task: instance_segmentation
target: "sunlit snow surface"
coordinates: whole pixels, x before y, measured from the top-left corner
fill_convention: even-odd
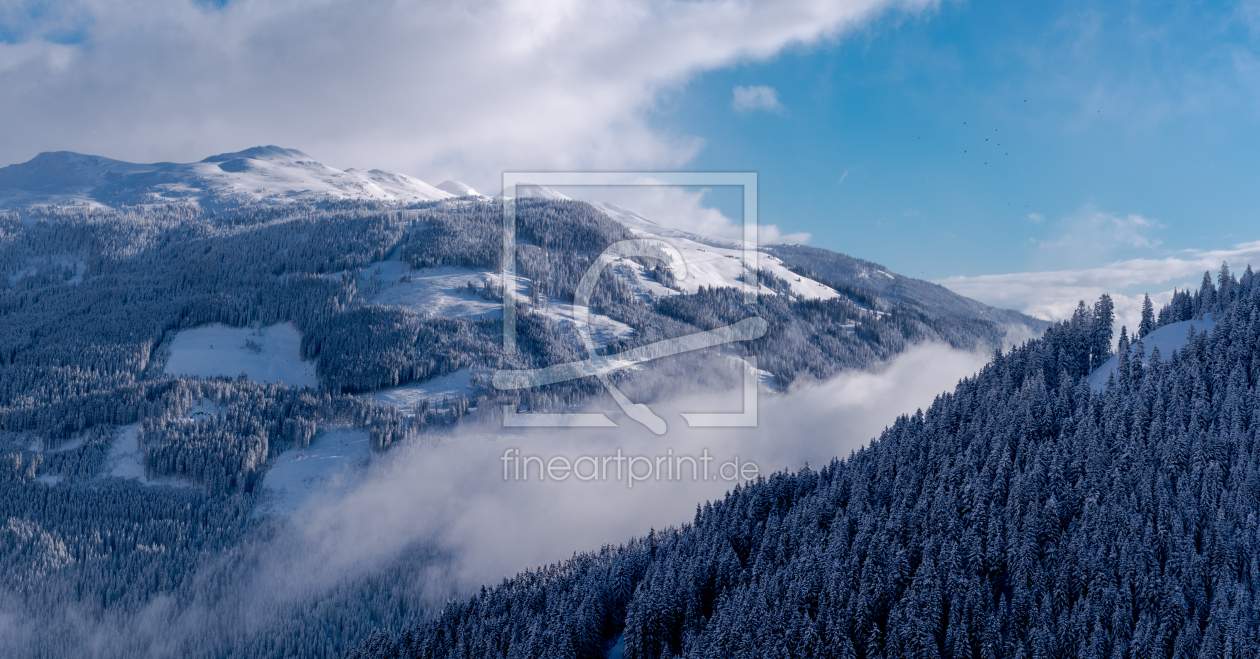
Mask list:
[[[257,511],[258,515],[275,516],[288,515],[299,509],[315,494],[339,494],[350,490],[358,483],[361,470],[372,460],[367,432],[347,429],[334,429],[317,436],[308,448],[288,450],[277,456],[274,464],[264,477],[263,486],[268,491]]]
[[[687,276],[677,282],[685,292],[693,293],[705,286],[722,287],[742,287],[745,270],[742,246],[734,241],[712,238],[660,225],[631,210],[603,202],[593,204],[611,218],[624,225],[638,238],[661,238],[679,250],[687,267]],[[777,258],[764,254],[758,254],[758,266],[787,281],[793,294],[808,299],[828,299],[840,296],[835,290],[818,282],[791,272]],[[763,286],[762,294],[775,294]]]
[[[419,383],[412,383],[378,390],[368,395],[373,402],[383,405],[394,405],[405,413],[410,414],[417,403],[427,400],[440,402],[443,398],[453,398],[459,395],[472,396],[474,392],[471,383],[470,372],[467,368]]]
[[[455,196],[408,175],[388,171],[349,169],[342,171],[322,164],[300,151],[272,146],[261,146],[234,153],[220,154],[195,163],[136,164],[72,152],[45,152],[27,162],[0,168],[0,208],[42,204],[80,204],[111,206],[168,203],[187,203],[205,206],[230,206],[245,202],[321,201],[331,198],[410,202],[432,201]]]
[[[1195,332],[1212,331],[1215,323],[1209,316],[1207,319],[1186,321],[1166,325],[1155,330],[1141,341],[1144,348],[1143,363],[1147,363],[1154,349],[1158,347],[1163,361],[1167,361],[1171,356],[1173,351],[1181,349],[1186,345],[1189,329],[1193,326]],[[1118,365],[1118,358],[1114,356],[1088,376],[1087,380],[1094,390],[1101,390],[1105,388],[1108,378]]]
[[[231,328],[218,324],[180,331],[170,344],[170,354],[164,369],[168,374],[206,377],[226,376],[234,378],[245,372],[249,379],[259,382],[279,381],[288,386],[318,388],[314,363],[300,360],[301,335],[291,323],[280,323],[257,330],[249,328]]]
[[[363,269],[363,276],[377,281],[378,291],[371,301],[375,303],[406,308],[425,316],[456,318],[497,318],[502,316],[502,304],[467,292],[468,283],[480,287],[487,282],[498,282],[500,277],[491,273],[453,267],[413,270],[407,264],[397,260],[388,260],[370,264]]]

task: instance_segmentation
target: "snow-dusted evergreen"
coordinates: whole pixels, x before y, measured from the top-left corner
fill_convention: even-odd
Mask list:
[[[1213,314],[1215,330],[1189,333],[1182,348],[1141,362],[1123,331],[1118,372],[1101,392],[1090,388],[1083,377],[1108,354],[1112,332],[1109,299],[1051,327],[1044,337],[995,356],[988,366],[922,411],[900,418],[867,448],[816,470],[778,473],[697,508],[693,522],[524,573],[446,608],[439,617],[397,632],[379,631],[350,656],[359,658],[604,657],[612,650],[629,659],[763,657],[899,658],[904,657],[1260,657],[1260,524],[1260,280],[1249,268],[1239,280],[1223,268],[1215,286],[1208,276],[1199,292],[1181,294],[1158,314],[1162,324]]]

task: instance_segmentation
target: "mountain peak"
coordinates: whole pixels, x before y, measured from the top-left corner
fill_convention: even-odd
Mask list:
[[[239,159],[247,159],[273,161],[284,161],[313,160],[310,156],[296,149],[289,149],[273,145],[258,146],[236,152],[219,154],[205,158],[200,162],[209,163],[216,163]]]
[[[458,197],[471,196],[481,196],[478,192],[470,186],[461,182],[452,180],[446,180],[434,187],[454,195]]]

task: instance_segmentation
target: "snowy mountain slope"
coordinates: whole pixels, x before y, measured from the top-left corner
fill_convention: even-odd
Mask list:
[[[570,197],[552,188],[539,185],[519,185],[516,192],[518,197],[526,197],[542,199],[561,200],[571,200]]]
[[[459,181],[446,180],[436,186],[437,189],[447,192],[458,197],[470,196],[483,197],[481,194],[471,187]]]
[[[323,165],[301,151],[273,146],[264,146],[209,157],[197,163],[169,163],[137,164],[71,152],[43,152],[28,162],[0,168],[0,209],[49,204],[81,204],[111,206],[171,203],[188,203],[211,207],[224,207],[259,201],[283,202],[297,200],[356,199],[407,202],[431,201],[456,196],[408,175],[376,169],[342,171]]]
[[[1188,342],[1188,334],[1191,329],[1197,333],[1205,331],[1211,333],[1216,325],[1214,320],[1210,313],[1204,319],[1183,321],[1162,326],[1145,336],[1140,342],[1143,350],[1140,357],[1141,361],[1144,365],[1148,364],[1153,351],[1158,347],[1162,360],[1168,360],[1172,355],[1173,351],[1183,349]],[[1119,365],[1118,356],[1112,356],[1086,378],[1090,385],[1096,392],[1104,390],[1107,382]],[[1139,357],[1135,351],[1134,357]],[[1134,340],[1134,344],[1140,343]]]
[[[292,516],[288,528],[300,530],[321,499],[374,479],[376,468],[360,469],[374,452],[438,438],[462,422],[498,424],[494,412],[515,403],[523,413],[564,413],[582,407],[619,414],[601,385],[589,379],[521,392],[493,390],[489,375],[499,368],[526,369],[584,360],[588,349],[574,337],[572,294],[592,258],[614,242],[665,230],[644,225],[636,233],[582,201],[536,200],[520,204],[518,278],[507,289],[518,297],[522,335],[518,356],[503,365],[499,314],[502,208],[487,199],[445,199],[397,212],[398,205],[348,201],[329,208],[286,203],[206,214],[168,205],[129,209],[39,208],[25,214],[44,223],[9,224],[0,247],[0,410],[4,499],[14,517],[57,533],[74,561],[33,582],[42,554],[10,551],[15,569],[0,571],[0,590],[17,598],[12,606],[47,612],[20,622],[48,652],[18,652],[23,656],[78,656],[57,632],[62,609],[85,601],[85,614],[123,620],[175,601],[160,630],[189,619],[198,649],[177,656],[271,656],[280,647],[312,657],[331,633],[353,644],[373,625],[403,626],[402,611],[429,611],[389,593],[407,590],[415,571],[397,571],[333,591],[294,590],[302,615],[283,609],[232,648],[204,641],[198,612],[178,602],[210,602],[226,589],[249,594],[255,586],[227,580],[254,568],[241,548],[262,547],[276,525],[256,522],[247,514]],[[657,361],[617,373],[625,396],[647,406],[711,387],[722,393],[742,382],[743,360],[756,355],[760,381],[783,392],[851,370],[874,368],[923,341],[942,342],[960,350],[987,349],[1002,339],[992,324],[914,308],[908,303],[880,315],[880,299],[838,287],[844,297],[818,301],[783,294],[809,277],[763,277],[776,292],[749,302],[735,289],[745,274],[741,250],[673,235],[688,257],[693,284],[676,284],[661,267],[624,261],[609,268],[615,279],[595,289],[596,340],[615,354],[757,316],[774,328],[759,340]],[[301,174],[301,156],[288,152],[254,152],[214,158],[197,166],[243,177],[268,167]],[[61,176],[86,194],[119,180],[144,179],[126,163],[88,161]],[[345,526],[354,549],[345,555],[371,572],[377,564],[359,558],[383,536],[360,536]],[[731,395],[703,412],[739,412],[741,399]],[[425,559],[446,550],[437,537],[416,547]],[[761,254],[759,267],[787,275],[770,255]],[[304,380],[320,392],[294,390]],[[90,511],[65,518],[63,510]]]
[[[396,253],[386,260],[372,263],[363,269],[360,279],[366,290],[374,291],[369,300],[373,304],[400,308],[423,317],[464,318],[502,318],[502,301],[481,295],[478,291],[488,287],[503,289],[501,273],[446,266],[426,269],[414,269],[399,259]],[[612,339],[628,336],[634,332],[631,327],[592,310],[588,317],[594,339],[602,344]],[[532,309],[554,320],[566,332],[576,332],[576,313],[574,305],[552,297]],[[677,292],[638,277],[625,277],[626,281],[640,281],[641,291],[647,295],[673,295]],[[518,276],[514,289],[518,305],[528,305],[528,280]],[[641,265],[627,261],[627,265],[643,270]]]
[[[455,318],[502,317],[502,304],[467,292],[468,283],[480,288],[488,283],[497,285],[500,280],[499,274],[454,267],[445,267],[416,270],[396,258],[372,263],[364,268],[362,275],[365,284],[370,284],[377,292],[370,298],[373,303],[406,308],[424,316]]]
[[[603,202],[591,203],[612,219],[626,226],[638,238],[659,238],[673,245],[682,255],[688,270],[687,277],[679,280],[678,285],[684,292],[693,293],[703,287],[741,287],[746,269],[743,260],[743,251],[741,242],[701,235],[659,224],[630,209]],[[804,299],[827,299],[838,297],[838,293],[824,284],[796,274],[787,269],[779,259],[762,254],[758,260],[759,267],[788,282],[792,293]],[[761,292],[771,294],[775,293],[764,287]]]
[[[636,211],[611,203],[595,201],[591,203],[613,219],[633,230],[636,230],[664,238],[682,238],[702,244],[725,247],[734,249],[740,247],[739,241],[711,237],[663,225],[647,218]]]
[[[346,492],[354,488],[361,479],[363,468],[370,463],[372,457],[367,434],[350,428],[334,428],[314,439],[308,447],[286,450],[275,458],[275,464],[264,477],[263,485],[269,492],[254,514],[260,516],[283,516],[292,514],[313,497]]]
[[[905,302],[969,318],[983,319],[1006,325],[1024,325],[1038,334],[1049,326],[1048,322],[1011,310],[996,308],[958,294],[938,284],[905,276],[891,271],[881,265],[828,250],[801,245],[774,245],[765,247],[765,251],[787,263],[811,271],[831,283],[870,290],[883,298]]]

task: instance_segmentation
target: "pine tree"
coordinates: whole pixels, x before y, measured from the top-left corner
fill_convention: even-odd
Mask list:
[[[1137,333],[1137,338],[1141,339],[1147,336],[1156,328],[1155,319],[1155,315],[1153,305],[1148,294],[1144,296],[1141,313],[1141,321]]]

